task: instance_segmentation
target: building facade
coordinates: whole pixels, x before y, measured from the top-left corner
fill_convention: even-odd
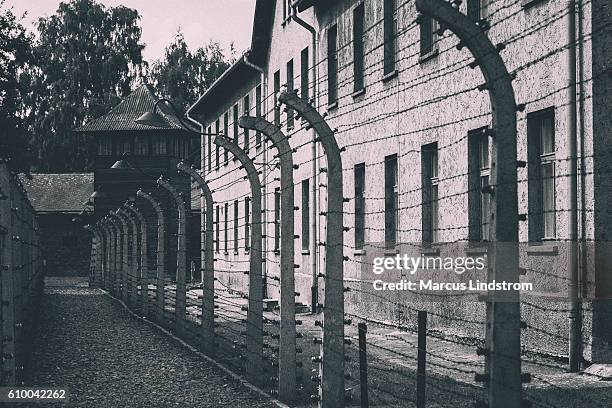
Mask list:
[[[225,133],[246,150],[259,168],[264,189],[265,271],[268,297],[278,297],[280,229],[280,182],[275,149],[254,132],[245,132],[236,125],[240,115],[260,116],[282,128],[294,149],[295,216],[296,300],[313,308],[312,290],[321,294],[325,259],[324,247],[326,195],[325,156],[308,125],[277,104],[277,94],[285,86],[313,104],[334,131],[342,152],[345,207],[344,273],[346,285],[356,289],[346,294],[346,310],[388,320],[401,318],[389,301],[429,308],[456,318],[433,322],[440,327],[449,326],[467,336],[480,336],[483,327],[463,324],[467,317],[484,320],[485,307],[476,294],[427,299],[422,295],[368,294],[358,289],[373,281],[372,256],[392,256],[400,252],[418,255],[456,253],[485,255],[490,230],[488,189],[494,145],[486,129],[491,127],[491,105],[482,74],[468,50],[460,46],[458,38],[428,17],[418,15],[414,0],[315,1],[257,1],[251,48],[189,110],[189,115],[200,123],[204,131]],[[530,330],[523,332],[523,347],[558,355],[567,354],[568,249],[570,238],[570,210],[569,181],[576,172],[570,167],[568,137],[574,109],[578,136],[578,228],[580,277],[578,283],[584,301],[583,344],[587,361],[610,361],[612,270],[609,259],[610,215],[609,134],[611,111],[612,54],[606,45],[611,39],[612,7],[604,0],[578,1],[576,38],[568,38],[569,13],[567,3],[548,0],[481,0],[461,2],[459,9],[486,31],[514,78],[513,85],[517,103],[518,205],[519,218],[520,266],[526,271],[521,280],[533,282],[535,290],[523,293],[522,313],[529,326],[544,328],[553,334],[550,339]],[[243,273],[248,267],[249,185],[237,163],[204,137],[202,141],[202,169],[215,195],[215,272],[225,284],[245,291],[248,281]],[[572,42],[576,44],[576,78],[571,78],[568,60]],[[572,103],[572,82],[577,84],[576,104]],[[396,280],[405,277],[398,273],[388,278]]]

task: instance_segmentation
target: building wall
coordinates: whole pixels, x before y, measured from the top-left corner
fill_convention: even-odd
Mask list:
[[[89,261],[91,245],[91,237],[89,232],[84,229],[82,223],[70,221],[76,215],[68,213],[48,213],[46,214],[38,214],[39,226],[41,234],[41,248],[44,250],[42,255],[46,262],[45,274],[48,276],[88,276],[89,272]]]
[[[346,148],[342,155],[344,174],[344,196],[351,199],[345,206],[344,225],[351,228],[345,235],[345,277],[348,285],[372,281],[371,262],[373,254],[385,254],[385,157],[396,153],[398,158],[399,230],[397,238],[403,252],[422,253],[422,146],[438,142],[439,214],[439,241],[449,243],[468,240],[468,132],[491,124],[491,108],[487,92],[476,89],[484,80],[480,70],[468,67],[473,58],[466,49],[456,50],[457,37],[448,31],[437,42],[438,54],[426,60],[420,57],[419,26],[415,22],[417,14],[413,1],[397,0],[397,30],[396,75],[385,77],[383,70],[383,0],[365,0],[365,7],[365,92],[354,94],[352,37],[353,11],[360,1],[340,1],[317,8],[314,18],[312,8],[299,15],[318,28],[318,111],[327,113],[326,120],[334,130],[339,145]],[[523,341],[527,348],[536,348],[557,354],[566,354],[567,320],[562,310],[567,292],[568,186],[570,171],[567,158],[568,112],[567,20],[566,3],[546,0],[525,8],[520,0],[498,0],[490,3],[486,15],[490,23],[489,36],[494,44],[504,42],[506,46],[501,55],[510,72],[517,72],[513,82],[517,103],[526,105],[525,111],[517,114],[518,160],[528,161],[527,116],[544,109],[554,109],[556,237],[545,242],[529,243],[529,218],[534,216],[534,209],[529,207],[528,185],[529,167],[518,169],[519,214],[528,214],[528,221],[520,221],[519,234],[521,245],[520,265],[529,270],[523,280],[535,283],[535,292],[524,294],[523,314],[530,324],[558,335],[543,340],[539,333],[525,332]],[[607,94],[593,95],[593,71],[607,59],[603,38],[595,56],[591,44],[609,24],[609,9],[600,1],[600,30],[591,29],[591,2],[584,2],[583,76],[580,129],[583,135],[585,177],[580,232],[586,241],[594,239],[594,199],[593,158],[594,150],[593,129],[606,129]],[[484,305],[473,296],[446,298],[434,303],[419,297],[395,299],[398,295],[385,293],[385,302],[379,302],[357,290],[347,294],[347,309],[384,319],[397,320],[397,309],[384,307],[388,300],[399,300],[459,318],[484,319]],[[299,88],[299,52],[310,43],[309,33],[290,20],[282,25],[282,2],[277,2],[266,74],[268,102],[267,119],[273,123],[272,101],[274,72],[281,69],[281,83],[285,81],[287,60],[294,58],[295,88]],[[301,202],[301,180],[312,176],[311,133],[297,120],[293,130],[282,129],[291,135],[291,145],[296,148],[293,161],[300,166],[294,173],[296,206]],[[354,236],[354,166],[361,163],[366,165],[366,250],[356,250]],[[237,197],[248,193],[248,185],[230,164],[228,168],[209,174],[217,203],[232,202]],[[274,188],[279,186],[278,171],[268,169],[262,175],[266,187],[267,245],[267,276],[278,276],[278,255],[273,252],[273,230]],[[327,106],[327,32],[335,23],[338,31],[338,105]],[[296,239],[296,290],[302,303],[310,304],[311,269],[310,254],[302,253],[300,239]],[[580,261],[588,267],[587,280],[583,282],[585,295],[594,294],[593,247],[585,244]],[[218,269],[243,270],[238,265],[248,265],[248,256],[240,252],[234,258],[230,253],[215,264]],[[435,319],[434,325],[451,325],[465,334],[481,335],[482,325],[467,325],[456,319]],[[325,172],[318,172],[316,184],[320,185],[318,211],[325,211]],[[220,113],[251,88],[247,83],[221,104]],[[440,246],[440,256],[468,250],[455,246]],[[318,241],[325,241],[325,217],[319,219]],[[300,211],[295,212],[295,232],[302,237]],[[590,341],[590,316],[585,314],[585,343]],[[319,146],[316,168],[325,168],[325,159]],[[559,310],[551,320],[550,314],[537,312],[542,306]],[[247,284],[244,277],[231,282],[244,290]],[[268,280],[270,296],[277,292],[276,281]],[[324,251],[320,252],[318,265],[324,265]],[[601,135],[601,150],[607,151]]]

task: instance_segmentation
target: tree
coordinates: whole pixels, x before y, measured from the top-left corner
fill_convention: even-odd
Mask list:
[[[84,123],[105,113],[127,95],[138,80],[142,77],[146,64],[142,58],[141,29],[138,24],[140,17],[137,11],[123,6],[107,8],[93,0],[73,0],[60,3],[55,15],[39,19],[37,26],[39,36],[34,48],[35,66],[31,70],[30,94],[27,103],[32,109],[27,113],[37,157],[37,167],[39,171],[83,171],[91,168],[93,156],[93,140],[72,131]]]
[[[16,170],[29,170],[30,152],[27,145],[28,136],[22,117],[25,111],[24,97],[28,91],[28,77],[26,70],[32,60],[32,37],[18,20],[11,10],[5,8],[4,1],[0,1],[0,157],[11,159],[12,167]]]
[[[163,95],[173,101],[176,107],[180,110],[179,114],[184,112],[189,105],[195,102],[200,95],[229,67],[233,59],[233,45],[230,52],[230,61],[226,59],[219,43],[211,41],[203,47],[198,48],[195,52],[190,51],[180,30],[176,34],[173,42],[166,47],[164,59],[153,64],[149,75],[150,83]]]

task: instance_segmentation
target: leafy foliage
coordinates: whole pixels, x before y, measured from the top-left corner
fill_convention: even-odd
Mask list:
[[[4,7],[4,1],[0,1],[0,158],[10,158],[13,166],[17,170],[28,170],[30,159],[30,152],[27,145],[27,134],[24,121],[22,119],[25,107],[23,100],[28,88],[29,78],[26,71],[32,58],[31,37],[9,8]]]
[[[136,10],[121,6],[108,8],[92,0],[73,0],[67,3],[61,2],[54,16],[40,18],[37,25],[39,36],[34,48],[35,67],[32,71],[31,91],[27,103],[31,108],[29,116],[33,139],[32,143],[36,151],[39,171],[81,171],[91,168],[93,156],[93,140],[72,131],[87,121],[105,113],[123,97],[127,95],[141,76],[146,65],[142,57],[141,30],[138,24],[140,17]]]
[[[233,46],[230,52],[230,60],[227,61],[219,43],[211,41],[203,47],[198,48],[195,52],[190,51],[180,30],[176,34],[173,42],[166,47],[163,61],[157,61],[152,65],[149,75],[149,81],[161,94],[173,101],[180,114],[184,112],[188,106],[196,101],[199,95],[203,94],[210,85],[224,72],[235,59]]]

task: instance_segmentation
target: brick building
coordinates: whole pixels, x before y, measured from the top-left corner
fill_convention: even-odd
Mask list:
[[[434,20],[418,17],[414,0],[316,1],[310,0],[257,1],[251,47],[187,112],[202,125],[202,131],[223,131],[246,149],[260,169],[264,187],[265,269],[268,297],[278,297],[280,194],[275,155],[258,133],[242,131],[235,122],[242,115],[263,116],[291,136],[295,164],[296,232],[296,289],[299,301],[311,306],[311,287],[321,292],[324,250],[317,244],[325,238],[325,160],[320,147],[302,121],[276,106],[276,95],[283,85],[312,102],[332,128],[343,152],[345,210],[344,223],[351,230],[345,234],[345,278],[347,286],[371,282],[373,276],[367,266],[374,253],[390,255],[400,252],[443,254],[454,249],[447,243],[462,243],[462,253],[483,253],[489,232],[487,194],[482,192],[490,174],[491,140],[482,131],[492,120],[488,93],[478,89],[484,81],[479,69],[470,67],[473,58],[450,31],[441,34]],[[608,131],[611,118],[612,54],[606,45],[612,40],[612,9],[606,0],[578,2],[577,77],[569,79],[568,58],[568,14],[566,2],[543,0],[482,0],[461,2],[460,9],[485,29],[494,44],[504,44],[501,55],[509,71],[517,76],[513,83],[516,100],[526,108],[518,113],[518,160],[526,164],[518,169],[519,214],[520,264],[528,271],[522,279],[533,282],[536,289],[524,295],[523,317],[529,325],[555,333],[551,338],[525,330],[522,343],[526,348],[553,354],[567,355],[567,314],[563,312],[568,289],[567,244],[569,236],[569,151],[567,145],[571,100],[567,90],[574,79],[578,84],[577,116],[579,168],[578,227],[580,243],[580,291],[585,300],[583,334],[587,361],[610,361],[611,327],[610,297],[612,286],[609,242],[611,223]],[[216,274],[230,286],[246,289],[248,282],[242,273],[248,266],[249,185],[233,158],[204,138],[202,142],[202,168],[215,195]],[[391,300],[424,305],[458,318],[484,318],[484,305],[475,294],[432,303],[417,296],[385,294]],[[397,309],[355,291],[346,295],[346,309],[382,319],[397,319]],[[483,328],[456,322],[433,322],[441,327],[450,324],[463,335],[479,336]],[[553,309],[545,314],[537,307]]]

